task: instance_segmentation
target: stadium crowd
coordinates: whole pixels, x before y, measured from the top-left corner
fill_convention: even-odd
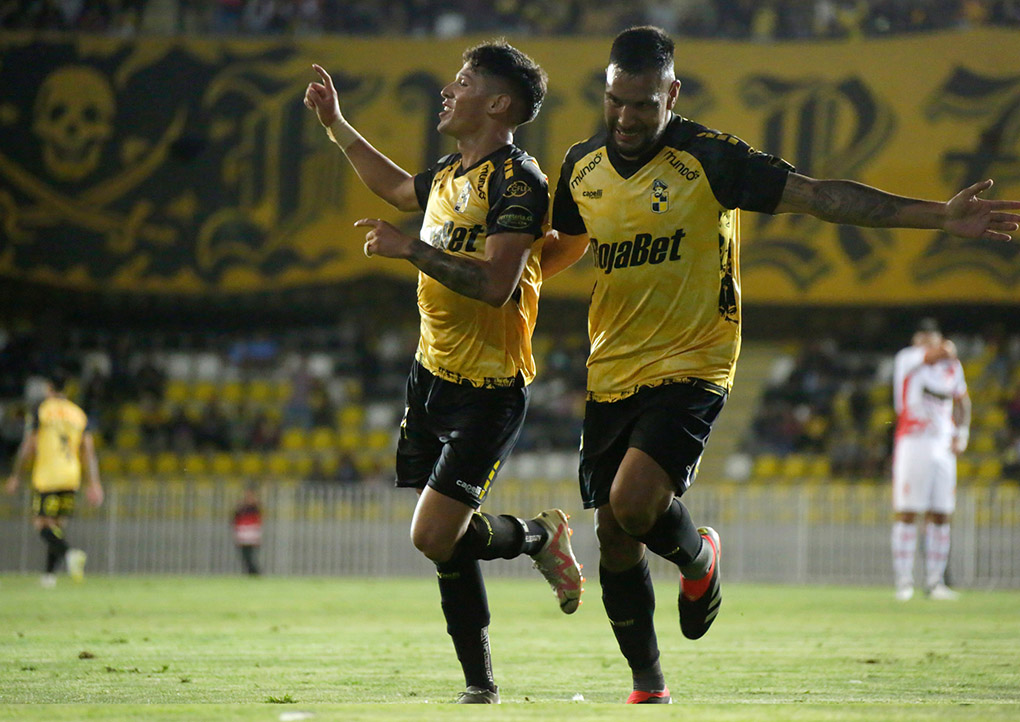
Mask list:
[[[882,479],[889,478],[895,417],[892,405],[892,358],[896,349],[883,347],[865,349],[828,339],[802,344],[776,360],[742,447],[755,462],[755,476]],[[958,347],[974,408],[971,443],[960,461],[960,480],[1020,479],[1020,359],[1020,337],[1004,335],[999,329],[982,335],[952,337]]]
[[[348,321],[330,327],[314,326],[288,330],[229,332],[202,331],[63,329],[56,333],[47,325],[0,330],[0,464],[9,464],[20,440],[26,416],[41,393],[43,376],[55,368],[70,373],[69,394],[88,414],[100,448],[100,458],[112,463],[116,455],[138,459],[137,472],[156,473],[164,459],[163,476],[195,468],[183,460],[219,458],[224,475],[237,475],[242,469],[226,460],[246,457],[255,461],[246,468],[250,476],[273,472],[262,459],[288,457],[292,463],[275,466],[276,475],[342,482],[385,476],[392,465],[392,442],[402,413],[405,376],[417,343],[417,327],[409,324],[371,334],[366,322]],[[582,334],[544,334],[536,339],[536,353],[541,371],[519,450],[573,450],[578,446],[587,342]]]
[[[612,0],[592,4],[577,0],[359,0],[0,0],[0,29],[70,30],[127,35],[143,32],[166,34],[185,32],[225,34],[314,34],[402,35],[449,37],[472,33],[505,33],[539,35],[580,35],[609,34],[629,25],[652,23],[677,36],[751,39],[760,41],[850,37],[993,25],[1020,26],[1020,0],[772,0],[764,3],[751,0]]]

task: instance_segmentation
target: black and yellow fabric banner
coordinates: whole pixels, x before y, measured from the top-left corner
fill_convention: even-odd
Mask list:
[[[418,218],[397,213],[366,190],[301,101],[315,61],[332,71],[347,116],[367,138],[409,172],[417,172],[454,147],[435,131],[441,89],[459,69],[461,51],[475,40],[352,39],[344,37],[292,40],[101,38],[4,34],[0,36],[0,275],[74,288],[165,293],[240,293],[330,283],[372,271],[414,277],[409,264],[364,257],[353,221],[366,216],[387,218],[415,234]],[[766,45],[684,40],[678,43],[677,72],[683,83],[677,112],[792,161],[805,175],[854,179],[903,194],[943,200],[974,180],[996,178],[991,197],[1020,198],[1020,33],[1004,30],[976,31],[882,39]],[[742,270],[745,301],[818,304],[1009,303],[1020,301],[1020,245],[962,241],[934,231],[893,231],[831,226],[807,217],[746,214],[743,221]],[[538,120],[520,130],[517,142],[536,156],[554,184],[565,149],[599,127],[608,39],[527,39],[510,39],[538,60],[550,74],[550,93]],[[547,284],[545,292],[587,296],[593,279],[587,259]]]

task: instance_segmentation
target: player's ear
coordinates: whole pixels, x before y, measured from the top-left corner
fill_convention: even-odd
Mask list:
[[[681,85],[681,80],[675,79],[671,82],[668,94],[668,106],[671,111],[673,109],[678,98],[679,92]]]
[[[506,93],[500,93],[490,97],[489,110],[491,115],[509,114],[512,104],[512,99],[510,95]]]

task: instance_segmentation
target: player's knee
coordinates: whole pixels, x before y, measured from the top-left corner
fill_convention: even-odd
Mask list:
[[[615,523],[601,523],[596,526],[596,535],[599,543],[600,561],[601,566],[612,571],[622,571],[631,568],[640,561],[643,552],[641,543],[638,542]]]
[[[448,561],[453,555],[457,540],[452,540],[440,530],[433,528],[421,526],[413,526],[411,532],[411,540],[415,548],[431,561],[436,563]]]
[[[638,537],[647,533],[655,523],[656,519],[655,509],[647,504],[645,500],[626,495],[620,495],[610,500],[613,514],[620,528],[627,534],[633,537]]]

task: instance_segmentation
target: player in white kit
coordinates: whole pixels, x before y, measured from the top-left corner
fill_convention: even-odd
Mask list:
[[[946,586],[944,577],[950,546],[950,518],[955,508],[956,456],[964,451],[968,443],[971,407],[963,372],[954,344],[943,337],[935,320],[928,318],[920,322],[914,335],[913,344],[897,353],[894,366],[894,406],[897,416],[893,462],[893,503],[895,518],[892,533],[892,550],[897,599],[907,602],[914,594],[913,571],[918,532],[916,522],[919,514],[925,517],[925,589],[931,599],[954,600],[958,594]]]

